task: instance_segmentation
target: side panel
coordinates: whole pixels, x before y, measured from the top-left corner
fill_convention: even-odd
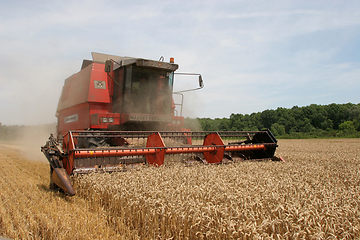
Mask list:
[[[104,69],[104,64],[98,63],[91,63],[79,72],[66,79],[64,85],[57,109],[58,127],[58,133],[63,134],[70,130],[83,130],[91,128],[91,114],[101,113],[102,114],[111,113],[112,111],[110,92],[112,85],[108,83],[108,77]],[[105,128],[105,126],[92,126],[99,128]]]
[[[90,79],[89,86],[88,102],[105,103],[111,103],[109,91],[109,87],[107,74],[104,70],[105,66],[104,64],[97,63],[93,63],[92,66]]]
[[[67,153],[69,154],[63,158],[63,166],[66,171],[69,174],[67,175],[71,175],[74,167],[74,152],[70,151],[74,149],[77,143],[77,139],[75,143],[74,140],[72,133],[73,132],[67,132],[64,134],[63,143],[63,150],[66,154]]]
[[[73,107],[77,105],[85,103],[88,101],[89,87],[92,66],[90,65],[85,68],[79,72],[66,79],[64,85],[57,109],[57,113],[65,109]]]
[[[90,107],[88,103],[84,103],[64,110],[59,112],[58,115],[58,132],[62,135],[64,135],[67,131],[72,130],[82,130],[90,128]]]

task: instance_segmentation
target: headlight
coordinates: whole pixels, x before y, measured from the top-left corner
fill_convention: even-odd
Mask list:
[[[108,122],[108,119],[107,118],[103,118],[103,121],[101,122],[106,123]]]
[[[110,117],[109,119],[108,117],[108,122],[111,123],[115,122],[114,121],[114,118]]]
[[[175,125],[180,125],[181,123],[181,121],[179,120],[172,120],[172,124]]]

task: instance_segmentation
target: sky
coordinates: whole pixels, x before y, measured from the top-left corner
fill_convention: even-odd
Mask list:
[[[200,117],[219,118],[228,117],[233,113],[250,114],[268,109],[285,108],[315,104],[325,105],[333,103],[360,103],[360,0],[322,0],[302,1],[282,0],[256,0],[252,1],[234,0],[208,1],[186,0],[120,1],[114,0],[62,1],[20,1],[0,0],[0,122],[5,125],[33,125],[56,122],[55,113],[64,80],[80,70],[83,59],[91,59],[91,52],[95,52],[157,60],[162,56],[168,62],[171,56],[179,66],[178,72],[201,73],[205,87],[199,91],[184,93],[183,116],[188,117]],[[197,78],[175,77],[174,90],[181,90],[197,87]]]

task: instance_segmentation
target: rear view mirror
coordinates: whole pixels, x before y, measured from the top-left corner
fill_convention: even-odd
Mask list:
[[[203,80],[202,81],[202,77],[203,76],[199,75],[199,87],[202,88],[204,87]]]
[[[185,90],[179,91],[174,92],[174,94],[179,94],[179,93],[192,91],[202,89],[204,86],[203,80],[201,74],[193,73],[175,73],[173,74],[180,75],[191,75],[195,76],[193,75],[199,76],[199,87],[197,88]]]
[[[105,63],[105,72],[110,73],[111,71],[112,65],[112,61],[110,60],[106,60]]]

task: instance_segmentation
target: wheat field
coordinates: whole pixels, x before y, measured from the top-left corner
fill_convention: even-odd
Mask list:
[[[49,176],[49,166],[45,162],[29,161],[19,150],[0,144],[0,236],[16,239],[205,239],[353,239],[360,238],[360,139],[343,139],[315,140],[280,140],[276,155],[284,158],[287,162],[245,162],[222,165],[199,165],[187,166],[177,161],[175,157],[167,157],[167,165],[158,168],[146,167],[130,171],[108,174],[102,173],[74,176],[72,180],[78,195],[72,197],[67,197],[60,193],[51,192],[48,188]]]

